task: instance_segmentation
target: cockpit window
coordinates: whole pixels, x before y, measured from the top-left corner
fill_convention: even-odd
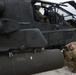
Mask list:
[[[34,17],[35,21],[40,22],[45,22],[46,24],[47,20],[47,16],[45,15],[44,14],[44,8],[43,8],[41,3],[36,3],[33,5],[33,9]]]
[[[76,21],[76,16],[75,18],[76,15],[75,15],[71,12],[68,10],[67,9],[67,8],[69,4],[68,2],[64,3],[66,2],[62,3],[58,4],[59,3],[55,3],[44,1],[37,1],[39,2],[35,2],[33,6],[34,17],[35,21],[40,22],[46,22],[44,23],[50,22],[48,23],[52,24],[65,25],[67,21],[68,22],[71,21],[72,23],[72,20]],[[74,9],[74,8],[73,7],[73,9]]]

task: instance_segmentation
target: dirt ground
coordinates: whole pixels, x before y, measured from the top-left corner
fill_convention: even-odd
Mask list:
[[[67,66],[59,69],[58,69],[46,72],[35,74],[32,75],[76,75],[76,73],[72,73],[68,68]]]

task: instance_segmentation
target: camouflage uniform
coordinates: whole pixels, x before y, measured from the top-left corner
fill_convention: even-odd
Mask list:
[[[76,72],[76,50],[73,44],[70,45],[69,44],[66,48],[66,51],[64,51],[65,65],[66,66],[68,66],[69,70],[70,68],[72,72]]]
[[[74,26],[69,20],[67,23],[68,28],[69,27],[74,27]]]
[[[44,14],[43,16],[40,11],[39,12],[40,6],[34,6],[35,9],[34,10],[35,20],[36,18],[38,22],[39,21],[46,22],[47,18]],[[35,14],[36,14],[36,15],[35,16]]]
[[[37,12],[39,16],[41,21],[46,22],[47,17],[41,14],[42,13],[38,10],[35,11]]]
[[[72,61],[74,66],[73,71],[74,72],[76,72],[76,50],[72,51]]]

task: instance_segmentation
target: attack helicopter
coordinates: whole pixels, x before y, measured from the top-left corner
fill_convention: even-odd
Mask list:
[[[50,48],[60,48],[65,45],[69,43],[70,42],[75,41],[75,35],[73,35],[75,30],[76,24],[76,15],[69,11],[63,8],[63,7],[67,7],[69,6],[65,4],[67,3],[75,8],[76,8],[75,5],[76,3],[73,1],[69,1],[58,4],[59,3],[54,3],[41,0],[43,1],[40,1],[39,0],[36,2],[41,3],[43,3],[47,5],[45,6],[40,5],[42,6],[40,7],[44,9],[44,15],[47,16],[48,19],[50,23],[50,25],[47,21],[47,23],[36,21],[36,27],[39,28],[47,40],[48,42],[47,47]],[[72,18],[69,18],[70,17]]]
[[[62,18],[63,18],[61,21],[57,21],[60,19],[56,19],[61,17],[56,11],[56,7],[60,8],[60,5],[66,6],[64,4],[60,4],[49,2],[42,1],[38,0],[0,0],[0,74],[3,75],[28,75],[37,73],[47,71],[56,69],[60,68],[64,66],[64,57],[62,52],[61,52],[59,47],[61,47],[68,43],[72,41],[75,41],[76,35],[76,28],[74,27],[70,27],[66,26],[66,22],[64,19],[64,15],[62,15]],[[49,23],[41,21],[37,21],[35,18],[34,8],[34,4],[37,2],[47,4],[50,6],[48,7],[43,7],[42,5],[42,8],[44,8],[47,14],[44,15],[48,17]],[[51,17],[52,15],[50,14],[53,14],[53,17]],[[48,16],[51,15],[50,17]],[[51,10],[52,8],[52,12]],[[55,11],[53,11],[54,9]],[[54,20],[53,18],[54,16]],[[51,21],[52,19],[52,23]]]

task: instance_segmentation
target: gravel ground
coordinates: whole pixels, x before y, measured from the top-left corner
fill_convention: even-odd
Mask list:
[[[71,73],[73,72],[69,71],[68,67],[64,67],[60,69],[59,69],[46,72],[35,74],[32,75],[76,75],[76,73]]]

